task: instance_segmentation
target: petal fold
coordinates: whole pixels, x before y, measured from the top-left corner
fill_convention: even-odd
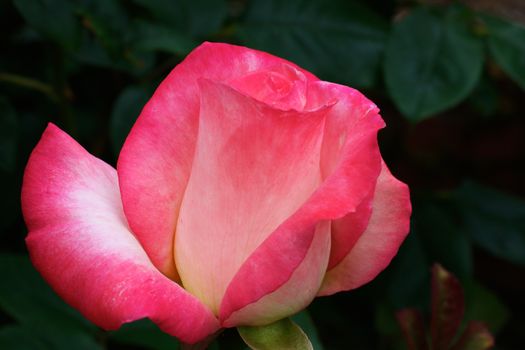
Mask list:
[[[219,326],[216,318],[203,304],[157,270],[129,229],[122,208],[116,171],[104,162],[92,156],[66,134],[55,126],[50,124],[30,157],[25,173],[22,191],[22,207],[29,234],[26,240],[33,264],[58,294],[91,321],[108,330],[116,329],[123,323],[147,317],[156,323],[164,331],[188,343],[196,342],[217,330]]]
[[[377,181],[373,202],[372,212],[368,226],[347,255],[335,266],[327,272],[319,296],[330,295],[340,291],[354,289],[372,280],[387,266],[395,255],[409,231],[409,223],[411,210],[410,197],[407,186],[392,176],[385,164],[383,163],[381,173]]]
[[[245,266],[242,273],[238,274],[230,286],[228,293],[221,306],[221,324],[226,327],[245,325],[255,326],[268,324],[292,315],[307,307],[315,297],[321,285],[328,262],[330,247],[330,221],[321,221],[312,233],[310,245],[305,253],[300,249],[297,254],[304,257],[286,282],[253,303],[251,298],[254,293],[253,287],[241,284],[246,277],[242,275],[250,272]],[[263,249],[259,249],[256,254],[249,259],[249,263],[254,265],[265,264],[264,271],[256,266],[261,274],[257,280],[263,285],[268,284],[263,280],[270,279],[287,263],[288,256],[286,251],[280,251],[280,247],[285,246],[276,240],[273,245],[266,242]],[[286,239],[294,239],[295,232],[290,231],[291,235],[274,235],[273,238]],[[243,304],[241,308],[236,307]]]

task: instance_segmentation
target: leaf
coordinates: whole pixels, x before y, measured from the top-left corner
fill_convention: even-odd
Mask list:
[[[118,155],[125,140],[142,109],[148,100],[149,95],[144,88],[137,86],[129,86],[120,94],[115,103],[111,114],[110,125],[110,132],[112,147],[115,155]]]
[[[453,340],[457,333],[464,314],[464,297],[462,288],[458,280],[450,273],[438,264],[434,264],[432,268],[432,282],[431,305],[431,319],[430,326],[432,346],[432,350],[448,350]]]
[[[9,315],[22,324],[35,327],[36,328],[54,325],[60,326],[65,333],[70,330],[93,331],[94,327],[77,312],[65,304],[50,288],[42,279],[32,266],[27,257],[19,255],[9,254],[0,254],[0,274],[2,277],[2,282],[0,285],[0,307]]]
[[[467,231],[474,242],[496,256],[521,265],[525,265],[525,201],[498,191],[472,182],[467,182],[455,193]]]
[[[68,49],[74,49],[78,43],[80,28],[79,22],[75,16],[75,8],[73,2],[65,0],[14,0],[14,4],[24,18],[26,22],[38,32]]]
[[[18,121],[14,110],[6,98],[0,96],[0,169],[8,173],[13,173],[16,167],[18,143]]]
[[[443,18],[423,8],[418,8],[395,25],[386,49],[385,66],[385,79],[389,93],[400,110],[406,117],[413,121],[418,121],[424,119],[453,106],[465,98],[476,85],[482,71],[483,55],[483,49],[481,41],[471,34],[468,27],[468,14],[453,7]]]
[[[305,310],[291,317],[294,322],[304,331],[310,340],[314,349],[317,350],[325,350],[321,342],[315,325],[308,311]]]
[[[105,48],[101,46],[97,40],[87,35],[83,39],[81,47],[77,51],[73,57],[82,64],[87,64],[99,67],[109,68],[113,70],[130,72],[132,74],[136,76],[149,71],[155,62],[154,54],[150,52],[128,52],[121,55],[112,56]]]
[[[210,35],[219,29],[227,16],[227,8],[225,0],[181,0],[177,1],[169,0],[134,0],[134,2],[142,6],[148,10],[158,22],[161,22],[169,27],[176,29],[183,33],[199,37]]]
[[[19,326],[14,326],[10,325],[4,327],[0,329],[0,349],[7,350],[45,350],[49,349],[45,345],[41,340],[34,337],[34,334],[27,329]]]
[[[109,333],[109,340],[126,345],[147,347],[156,350],[175,350],[179,348],[179,343],[176,339],[161,331],[154,323],[147,319],[143,319],[135,322],[123,325],[119,330]]]
[[[276,349],[289,350],[312,350],[313,347],[305,333],[293,322],[288,318],[286,318],[265,326],[260,326],[250,327],[246,326],[237,328],[239,333],[248,346],[252,349],[257,350],[272,350]]]
[[[138,21],[134,24],[137,32],[134,44],[135,49],[146,51],[154,51],[158,50],[182,56],[186,56],[191,50],[197,46],[197,42],[191,39],[177,30],[169,27],[143,21]]]
[[[473,282],[465,286],[465,294],[467,302],[465,315],[465,319],[474,321],[475,320],[482,321],[487,325],[491,332],[496,333],[503,328],[510,316],[510,311],[496,295],[489,290],[478,284]]]
[[[473,260],[471,243],[469,237],[464,231],[457,219],[457,213],[452,210],[453,203],[433,197],[426,197],[414,201],[414,211],[412,220],[415,232],[421,237],[421,241],[425,251],[430,261],[439,261],[461,278],[471,277],[473,268]]]
[[[19,255],[7,254],[0,254],[0,274],[3,279],[0,289],[0,307],[23,326],[23,332],[49,345],[50,349],[63,350],[75,349],[82,350],[98,350],[102,348],[94,339],[96,328],[88,322],[77,312],[68,306],[61,300],[54,293],[44,282],[31,265],[27,257]],[[20,335],[22,330],[10,331]]]
[[[491,54],[503,70],[525,90],[525,27],[521,24],[510,22],[487,16],[484,17],[488,30],[488,46]]]
[[[396,318],[405,338],[409,350],[429,350],[426,333],[422,315],[418,310],[414,309],[404,309],[396,313]]]
[[[472,107],[474,107],[476,113],[484,117],[490,117],[495,115],[498,109],[500,100],[500,92],[494,83],[486,75],[482,75],[480,80],[470,96],[468,97],[468,101]]]
[[[83,331],[68,329],[51,323],[43,326],[33,326],[35,327],[24,326],[28,328],[28,332],[33,337],[37,339],[41,339],[43,343],[48,344],[48,349],[57,350],[69,350],[73,349],[78,350],[104,350],[101,344],[98,343],[93,334],[87,333]]]
[[[483,323],[473,321],[468,324],[467,328],[462,335],[455,346],[450,350],[488,350],[494,346],[494,341],[493,337],[484,325]]]
[[[357,3],[346,0],[323,1],[319,0],[256,0],[251,2],[245,17],[239,28],[239,36],[248,46],[267,51],[286,58],[319,75],[325,80],[341,81],[358,87],[371,87],[375,83],[382,53],[385,45],[387,24],[373,13]]]
[[[421,243],[421,239],[416,232],[411,232],[405,241],[401,246],[399,251],[388,270],[390,280],[386,291],[390,302],[395,309],[403,308],[414,305],[423,308],[427,302],[426,294],[429,290],[428,285],[428,270],[429,262]]]
[[[79,6],[78,12],[84,26],[87,30],[82,33],[81,45],[74,55],[75,59],[82,63],[86,63],[102,67],[126,71],[136,75],[146,72],[153,67],[154,61],[154,55],[149,52],[139,52],[135,49],[137,28],[130,19],[120,1],[116,0],[107,0],[102,2],[98,1],[84,1],[82,6]]]
[[[383,301],[375,304],[375,327],[379,332],[383,336],[391,337],[399,333],[399,327],[394,310],[387,302]]]
[[[131,30],[130,22],[126,13],[120,2],[116,0],[105,0],[104,2],[96,1],[86,1],[83,6],[79,6],[78,12],[82,19],[83,24],[89,32],[93,34],[101,45],[110,56],[115,59],[124,52],[126,41],[129,41],[129,33]]]

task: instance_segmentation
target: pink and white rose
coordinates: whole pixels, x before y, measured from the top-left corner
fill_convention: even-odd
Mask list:
[[[30,232],[26,240],[33,263],[58,294],[90,320],[105,329],[117,329],[121,324],[148,316],[164,331],[188,343],[195,343],[224,327],[268,324],[303,310],[315,297],[356,288],[368,282],[387,266],[408,232],[411,207],[407,186],[395,179],[382,161],[377,142],[377,133],[384,125],[376,106],[355,89],[322,81],[292,63],[266,53],[227,44],[205,43],[196,49],[168,75],[145,106],[122,148],[116,169],[91,155],[58,127],[50,124],[30,157],[25,173],[22,194],[23,213]]]

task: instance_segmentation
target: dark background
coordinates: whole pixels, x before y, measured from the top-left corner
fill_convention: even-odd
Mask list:
[[[64,129],[92,153],[114,166],[121,146],[136,117],[156,86],[189,51],[204,40],[231,42],[270,52],[298,63],[324,80],[346,84],[361,90],[380,107],[387,126],[379,135],[382,153],[394,174],[410,186],[414,208],[411,233],[393,262],[375,281],[355,291],[316,300],[299,319],[318,349],[403,349],[400,332],[394,318],[395,311],[408,306],[418,307],[428,317],[430,265],[436,260],[459,277],[465,289],[467,310],[464,318],[485,321],[496,338],[497,349],[523,349],[525,342],[525,121],[522,105],[525,101],[525,27],[525,6],[520,0],[469,1],[229,0],[20,0],[0,2],[0,349],[177,349],[176,341],[160,332],[149,321],[140,321],[115,332],[104,332],[92,325],[54,295],[28,262],[24,240],[26,232],[20,210],[19,195],[24,166],[48,121]],[[211,349],[244,349],[234,329],[224,332]]]

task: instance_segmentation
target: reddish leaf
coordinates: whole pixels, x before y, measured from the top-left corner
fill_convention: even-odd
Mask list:
[[[412,309],[404,309],[397,312],[396,317],[397,321],[401,328],[406,342],[409,350],[428,350],[428,344],[425,331],[425,328],[422,315],[418,310]]]
[[[486,327],[482,322],[475,321],[471,321],[456,344],[451,350],[488,350],[494,346],[494,338]]]
[[[453,275],[438,264],[434,264],[432,268],[432,291],[431,306],[432,310],[431,321],[431,328],[432,350],[448,350],[457,332],[464,313],[464,297],[462,288],[458,280]]]

